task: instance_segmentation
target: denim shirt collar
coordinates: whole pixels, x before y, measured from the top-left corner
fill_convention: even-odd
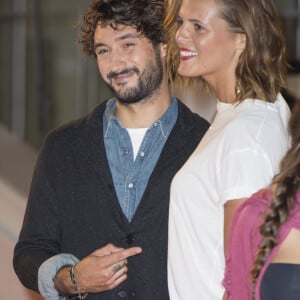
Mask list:
[[[178,113],[178,103],[175,97],[171,97],[171,104],[162,116],[149,127],[150,129],[159,125],[161,132],[166,140],[168,136],[173,127],[173,126],[177,119]],[[113,128],[115,123],[119,128],[124,128],[119,120],[115,116],[116,103],[117,99],[113,98],[109,100],[106,105],[106,108],[103,119],[104,131],[104,137],[106,138],[110,137],[113,133],[114,129]]]

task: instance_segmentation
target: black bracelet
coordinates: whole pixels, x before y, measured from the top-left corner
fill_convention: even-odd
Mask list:
[[[81,294],[78,290],[77,281],[76,283],[75,274],[75,268],[77,264],[75,264],[71,266],[70,271],[70,277],[75,293],[76,295],[77,293],[76,298],[77,298],[81,300],[85,299],[87,297],[88,293]],[[74,299],[74,297],[69,298],[72,299]]]

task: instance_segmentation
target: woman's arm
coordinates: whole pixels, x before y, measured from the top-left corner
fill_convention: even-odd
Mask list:
[[[225,203],[224,206],[224,255],[226,255],[227,251],[227,246],[229,230],[235,213],[238,208],[246,198],[242,198],[240,199],[230,200]]]

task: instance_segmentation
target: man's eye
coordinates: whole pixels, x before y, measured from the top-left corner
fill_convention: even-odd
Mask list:
[[[97,50],[96,51],[96,52],[97,55],[101,55],[109,52],[108,51],[107,49],[99,49]]]
[[[132,43],[127,43],[123,46],[126,48],[129,48],[134,46],[136,44]]]

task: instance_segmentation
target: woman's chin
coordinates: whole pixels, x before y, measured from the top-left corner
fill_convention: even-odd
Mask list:
[[[178,70],[179,71],[177,71],[180,76],[185,77],[196,78],[200,77],[200,74],[195,74],[194,72],[186,71],[182,71],[182,72]]]
[[[198,77],[200,76],[199,72],[195,72],[195,70],[193,70],[189,67],[185,66],[182,66],[180,65],[177,71],[180,76],[185,77]]]

